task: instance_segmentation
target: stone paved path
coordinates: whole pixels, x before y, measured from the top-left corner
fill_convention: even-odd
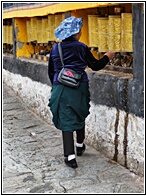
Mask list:
[[[25,108],[25,105],[13,91],[4,83],[3,90],[3,194],[8,194],[22,193],[20,194],[42,193],[46,194],[51,193],[89,193],[93,194],[108,193],[114,194],[129,193],[139,194],[144,193],[144,181],[142,177],[137,176],[118,164],[106,158],[99,152],[87,146],[87,149],[82,157],[77,157],[78,167],[76,170],[70,168],[64,164],[63,157],[62,141],[61,132],[48,124],[27,108]]]

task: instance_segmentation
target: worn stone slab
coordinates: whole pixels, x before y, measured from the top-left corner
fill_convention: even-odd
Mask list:
[[[144,193],[144,185],[143,178],[136,175],[115,162],[111,161],[98,151],[95,150],[86,144],[86,151],[82,157],[77,157],[78,168],[75,170],[65,165],[63,155],[62,136],[61,132],[48,124],[27,108],[24,106],[22,101],[18,98],[19,111],[14,101],[17,96],[11,89],[4,85],[4,96],[8,100],[4,103],[4,107],[8,109],[3,111],[4,118],[3,125],[3,193],[8,194],[19,194],[46,193],[44,194],[55,193],[121,193]],[[12,105],[13,110],[9,110],[11,108],[6,106]]]

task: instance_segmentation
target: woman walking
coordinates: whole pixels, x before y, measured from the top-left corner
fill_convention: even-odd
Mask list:
[[[79,42],[81,35],[81,29],[83,25],[83,21],[82,18],[76,18],[72,16],[63,21],[55,31],[55,35],[57,39],[62,40],[61,44],[61,48],[63,57],[64,67],[69,68],[75,71],[82,76],[80,82],[79,88],[74,88],[67,86],[63,84],[58,81],[58,76],[63,66],[62,65],[58,47],[58,44],[55,44],[52,49],[50,55],[48,67],[48,72],[49,78],[53,86],[49,102],[49,106],[51,111],[53,115],[53,122],[56,128],[62,131],[63,140],[64,158],[65,164],[75,169],[78,167],[76,160],[76,156],[82,156],[86,148],[84,143],[85,135],[85,120],[89,113],[90,103],[89,81],[85,69],[88,65],[92,70],[97,71],[104,68],[111,58],[112,59],[116,53],[110,52],[105,53],[103,57],[99,60],[96,59],[89,50],[88,46],[81,42]],[[76,131],[76,154],[75,153],[73,132]]]

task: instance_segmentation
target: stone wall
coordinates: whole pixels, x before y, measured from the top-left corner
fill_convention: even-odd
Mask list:
[[[86,120],[86,143],[100,151],[112,160],[116,161],[130,170],[140,175],[143,175],[144,169],[143,165],[144,163],[144,119],[132,113],[129,113],[129,103],[123,100],[128,96],[126,89],[126,86],[128,90],[128,82],[133,78],[110,74],[103,72],[95,72],[89,71],[88,76],[90,81],[91,103],[90,114]],[[45,119],[48,123],[52,124],[52,116],[47,105],[50,96],[51,86],[47,74],[47,62],[41,62],[33,60],[23,59],[14,59],[11,57],[4,56],[3,59],[3,79],[6,84],[12,87],[16,93],[20,96],[25,103],[30,108],[41,117]]]

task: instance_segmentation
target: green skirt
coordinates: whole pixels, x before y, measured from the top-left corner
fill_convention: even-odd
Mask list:
[[[75,130],[83,128],[83,127],[85,123],[85,118],[89,115],[90,111],[89,113],[90,103],[89,105],[90,99],[89,84],[85,82],[81,82],[81,83],[78,89],[71,88],[63,85],[62,84],[58,85],[54,85],[52,91],[48,106],[49,106],[51,111],[53,115],[53,122],[56,128],[65,131],[75,131]]]

